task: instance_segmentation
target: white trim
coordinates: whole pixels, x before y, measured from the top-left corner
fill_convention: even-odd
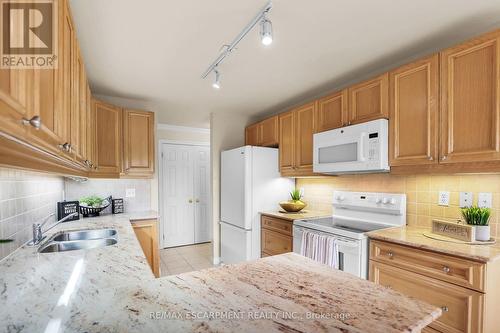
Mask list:
[[[159,145],[164,144],[170,144],[183,145],[202,146],[210,146],[210,142],[196,141],[189,141],[175,140],[162,139],[158,140]]]
[[[181,132],[190,132],[206,134],[210,134],[210,129],[193,127],[181,126],[166,124],[158,123],[157,127],[159,131],[160,130],[167,130]]]

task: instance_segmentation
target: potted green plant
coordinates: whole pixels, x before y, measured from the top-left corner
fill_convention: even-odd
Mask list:
[[[302,195],[300,191],[301,190],[295,189],[294,190],[290,192],[290,194],[291,200],[287,201],[284,201],[279,203],[280,205],[285,211],[290,212],[298,212],[300,211],[308,205],[302,201],[301,202]]]
[[[471,206],[473,207],[462,208],[461,212],[467,224],[475,226],[475,239],[478,241],[486,241],[490,240],[490,230],[489,221],[491,214],[491,210],[488,208],[483,208],[476,206]]]

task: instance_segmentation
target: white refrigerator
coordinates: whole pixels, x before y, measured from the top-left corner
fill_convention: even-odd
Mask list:
[[[261,244],[260,216],[259,212],[279,209],[279,201],[287,200],[289,193],[294,187],[294,180],[281,177],[279,171],[279,158],[278,149],[252,146],[244,146],[221,153],[221,219],[220,223],[221,233],[221,259],[222,263],[228,264],[251,260],[260,258]]]

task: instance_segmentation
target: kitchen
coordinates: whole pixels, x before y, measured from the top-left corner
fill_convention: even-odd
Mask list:
[[[0,74],[0,332],[86,332],[206,331],[495,332],[498,328],[500,247],[496,242],[500,212],[500,7],[494,1],[450,2],[429,12],[430,1],[408,6],[387,1],[377,4],[345,4],[323,1],[313,5],[298,1],[249,2],[214,4],[152,2],[140,8],[134,2],[66,0],[22,3],[2,0],[3,20],[9,20],[2,56],[18,62],[3,62]],[[57,65],[24,63],[26,52],[46,61],[48,44]],[[22,11],[30,19],[28,32],[13,20],[23,20]],[[365,23],[354,28],[348,19],[360,14]],[[32,27],[43,22],[52,22],[52,30]],[[136,54],[138,47],[147,51],[148,62]],[[389,29],[379,22],[388,22],[402,29]],[[15,50],[28,42],[28,51]],[[305,27],[296,22],[316,22]]]

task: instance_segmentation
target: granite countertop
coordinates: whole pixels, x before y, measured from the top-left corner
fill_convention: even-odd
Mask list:
[[[118,232],[118,244],[106,247],[82,251],[38,254],[35,248],[23,247],[0,262],[0,332],[180,332],[184,331],[255,332],[305,331],[382,332],[417,332],[441,315],[439,308],[408,298],[396,292],[343,272],[335,270],[293,253],[270,257],[254,261],[155,279],[149,267],[129,221],[153,218],[154,214],[111,215],[65,223],[51,230],[50,234],[63,230],[90,228],[115,228]]]
[[[285,213],[277,211],[272,211],[260,212],[261,215],[269,216],[287,220],[292,221],[296,220],[316,218],[325,217],[331,216],[333,214],[331,212],[319,211],[313,211],[306,210],[296,213]]]
[[[431,233],[431,228],[409,226],[384,229],[370,232],[366,234],[372,239],[382,240],[427,250],[435,251],[460,257],[467,259],[483,262],[488,262],[500,259],[500,244],[498,243],[491,245],[472,245],[449,242],[432,239],[424,236],[424,232]]]

